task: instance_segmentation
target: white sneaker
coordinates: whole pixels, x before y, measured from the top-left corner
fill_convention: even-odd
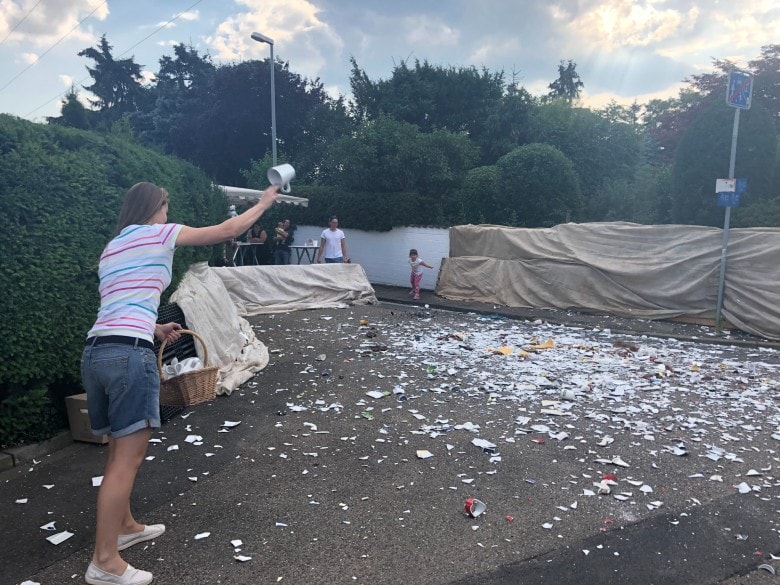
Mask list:
[[[91,585],[147,585],[151,583],[153,579],[152,573],[136,569],[129,564],[122,575],[116,575],[105,571],[90,563],[85,575],[85,582]]]
[[[143,530],[139,532],[118,536],[117,547],[118,551],[121,551],[141,542],[152,540],[163,534],[165,531],[165,525],[161,524],[157,524],[153,525],[145,525]]]

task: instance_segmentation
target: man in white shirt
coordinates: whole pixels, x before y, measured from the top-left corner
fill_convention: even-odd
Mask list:
[[[345,235],[343,231],[338,228],[338,218],[334,216],[329,219],[329,227],[322,231],[320,245],[317,256],[317,263],[321,263],[323,256],[326,263],[348,263],[349,259],[347,255]]]

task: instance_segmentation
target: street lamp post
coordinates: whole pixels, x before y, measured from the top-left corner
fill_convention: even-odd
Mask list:
[[[272,144],[272,165],[276,167],[277,161],[276,119],[275,110],[275,96],[274,73],[275,66],[274,63],[274,41],[269,37],[257,32],[253,32],[250,37],[256,41],[262,43],[267,43],[270,48],[270,74],[271,96],[271,122]]]

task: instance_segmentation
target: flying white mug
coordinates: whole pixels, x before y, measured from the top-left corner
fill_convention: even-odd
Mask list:
[[[295,169],[289,164],[282,164],[270,168],[267,173],[267,178],[272,185],[279,185],[282,193],[289,193],[291,189],[290,183],[295,177]]]

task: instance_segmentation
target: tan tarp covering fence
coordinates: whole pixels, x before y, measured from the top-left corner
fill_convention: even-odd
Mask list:
[[[612,223],[566,224],[546,229],[530,229],[485,225],[456,226],[450,229],[450,257],[442,264],[435,294],[451,299],[471,300],[517,307],[567,309],[649,319],[693,318],[715,320],[723,233],[722,229],[697,226],[663,225],[649,226],[616,222]],[[780,339],[780,230],[771,228],[730,229],[722,316],[731,324],[747,332],[771,339]]]

